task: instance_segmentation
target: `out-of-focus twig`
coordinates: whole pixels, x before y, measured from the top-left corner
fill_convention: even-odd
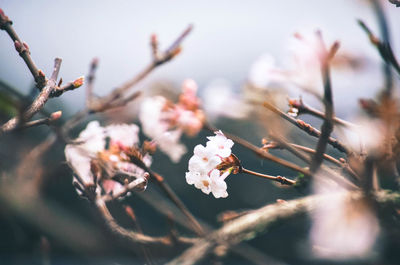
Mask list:
[[[325,153],[328,142],[334,126],[333,120],[334,116],[334,111],[332,91],[331,85],[330,70],[329,64],[334,55],[339,47],[339,43],[335,42],[332,46],[329,51],[326,49],[325,44],[323,40],[321,32],[316,33],[318,39],[319,47],[319,53],[320,65],[323,83],[324,91],[323,101],[325,108],[325,112],[324,116],[325,118],[321,127],[321,132],[317,142],[316,151],[312,158],[310,165],[310,171],[313,173],[317,171],[323,161],[323,154]]]
[[[315,128],[303,121],[299,119],[296,119],[287,114],[283,112],[273,105],[267,102],[263,102],[265,103],[259,103],[257,104],[262,104],[267,108],[289,122],[310,135],[318,138],[321,136],[321,132]],[[328,143],[333,147],[340,151],[345,153],[348,154],[351,152],[349,147],[340,142],[336,139],[332,137],[328,137]]]
[[[107,207],[105,202],[101,198],[97,198],[94,202],[101,215],[111,230],[122,237],[126,238],[134,243],[149,245],[167,245],[171,246],[173,243],[169,237],[153,237],[145,235],[144,234],[128,230],[118,225],[114,218],[112,216]],[[179,236],[177,239],[179,242],[187,244],[189,242],[193,243],[195,240],[184,239],[181,241],[179,241]]]
[[[380,55],[385,62],[393,67],[400,76],[400,65],[394,54],[392,49],[390,43],[386,43],[382,41],[372,33],[372,32],[369,28],[362,20],[358,20],[359,24],[366,33],[368,36],[371,42],[377,49]]]
[[[297,217],[302,214],[311,212],[319,205],[323,205],[329,202],[333,196],[337,196],[337,194],[330,194],[328,195],[316,195],[265,206],[264,207],[250,212],[228,223],[205,238],[200,240],[184,252],[178,257],[167,263],[170,265],[189,265],[194,264],[207,257],[207,255],[217,244],[222,244],[228,248],[245,240],[249,240],[266,232],[268,228],[274,225]],[[386,191],[380,191],[372,194],[372,198],[380,207],[400,205],[400,194]],[[342,194],[349,200],[361,200],[365,198],[364,192],[354,191]]]

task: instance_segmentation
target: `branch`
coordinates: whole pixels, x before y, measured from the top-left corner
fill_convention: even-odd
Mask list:
[[[296,184],[296,181],[280,176],[274,176],[263,174],[253,171],[241,167],[239,172],[242,173],[243,173],[256,176],[274,181],[281,183],[283,185],[292,185]]]
[[[229,248],[245,240],[250,240],[266,232],[272,226],[281,224],[284,221],[293,219],[303,214],[310,213],[319,205],[327,204],[332,197],[338,194],[331,194],[329,195],[316,195],[279,203],[272,204],[251,212],[243,216],[239,217],[228,223],[205,238],[200,240],[178,257],[168,263],[170,265],[187,265],[194,264],[205,258],[207,254],[211,252],[215,246],[221,244]],[[393,207],[400,207],[400,193],[391,193],[387,191],[373,192],[373,197],[379,206],[384,207],[389,205]],[[343,193],[347,198],[353,200],[359,200],[364,199],[364,193],[359,192],[351,192]]]
[[[38,126],[43,125],[49,125],[53,122],[59,119],[62,115],[62,111],[56,111],[51,114],[50,117],[47,117],[24,123],[17,128],[22,129],[24,129]]]
[[[310,171],[313,173],[317,171],[323,161],[323,154],[325,153],[328,142],[334,126],[333,122],[334,112],[332,92],[331,84],[329,63],[333,56],[336,52],[339,46],[338,42],[334,43],[329,51],[327,51],[320,32],[317,32],[317,36],[319,41],[320,50],[321,54],[319,55],[320,59],[321,71],[324,88],[324,92],[323,101],[325,108],[325,118],[321,127],[321,133],[317,144],[316,151],[312,158],[310,166]]]
[[[191,31],[193,27],[190,24],[181,34],[170,46],[170,47],[158,56],[153,58],[152,62],[141,72],[136,76],[119,87],[115,89],[108,95],[104,97],[99,99],[91,105],[90,109],[95,112],[103,111],[111,105],[115,106],[119,102],[115,102],[121,99],[125,92],[145,78],[145,77],[157,67],[169,61],[179,54],[181,50],[180,46],[182,42]],[[124,104],[123,100],[120,104]]]
[[[318,138],[321,136],[321,132],[310,125],[299,119],[296,119],[285,113],[280,110],[273,105],[267,102],[264,102],[263,105],[268,109],[277,114],[281,117],[305,132],[310,135]],[[328,137],[328,143],[333,147],[340,151],[345,153],[348,154],[351,152],[350,148],[345,145],[338,140],[332,137]],[[257,104],[261,104],[258,101]]]
[[[14,43],[16,49],[19,54],[29,69],[36,83],[37,88],[40,90],[46,85],[46,80],[45,76],[42,71],[37,68],[30,55],[29,46],[24,42],[22,42],[12,26],[13,22],[5,15],[4,11],[0,8],[0,29],[5,30],[8,34]]]
[[[95,204],[101,215],[105,221],[108,227],[115,233],[129,240],[134,243],[146,245],[166,245],[173,246],[171,238],[167,237],[154,237],[148,236],[143,234],[128,230],[118,225],[112,216],[107,207],[105,203],[102,199],[96,199]],[[181,240],[179,237],[175,239],[182,243],[193,243],[197,239],[189,239],[185,238]]]
[[[1,127],[0,134],[14,130],[20,123],[28,120],[32,118],[32,116],[41,110],[49,98],[50,95],[56,86],[56,80],[60,69],[61,61],[60,57],[55,59],[54,69],[50,79],[47,82],[45,86],[37,97],[33,102],[21,116],[22,117],[14,117]]]
[[[298,172],[308,176],[310,173],[309,171],[295,164],[285,160],[277,157],[273,155],[245,140],[235,135],[228,133],[224,131],[224,135],[236,143],[250,150],[260,157],[264,159],[266,159],[290,169]],[[204,124],[204,129],[206,129],[212,132],[219,130],[215,128],[214,128],[208,124]]]
[[[297,115],[305,114],[309,114],[313,116],[321,119],[325,119],[325,117],[324,113],[314,108],[303,102],[304,101],[300,98],[301,99],[289,99],[289,106],[292,108],[297,109]],[[338,125],[341,125],[349,128],[353,128],[357,126],[356,125],[347,121],[334,116],[333,118],[333,122]]]

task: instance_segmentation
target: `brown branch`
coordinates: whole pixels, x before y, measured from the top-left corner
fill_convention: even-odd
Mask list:
[[[305,114],[309,114],[313,116],[321,119],[325,119],[325,117],[324,113],[314,108],[303,102],[304,101],[300,98],[301,99],[290,99],[289,102],[289,106],[298,110],[298,115]],[[338,125],[341,125],[349,128],[353,128],[357,126],[356,125],[345,120],[341,119],[336,116],[333,117],[333,122]]]
[[[273,176],[260,173],[246,169],[242,167],[241,166],[240,173],[243,173],[267,179],[281,183],[283,185],[293,185],[297,182],[296,181],[280,176]]]
[[[19,54],[29,69],[36,83],[37,88],[40,90],[46,85],[46,79],[43,73],[37,67],[32,59],[30,55],[30,51],[28,45],[24,42],[21,41],[21,40],[12,26],[13,22],[5,15],[4,11],[0,8],[0,29],[5,30],[8,34],[14,43],[16,49]]]
[[[353,189],[358,189],[358,186],[351,182],[347,179],[333,170],[328,167],[321,165],[321,170],[324,176],[329,177],[337,183],[346,188]],[[278,142],[281,147],[284,148],[305,162],[305,163],[309,164],[311,163],[311,159],[303,153],[298,150],[287,142],[286,140],[279,136],[272,134],[270,134],[271,138]],[[317,174],[313,176],[321,176],[321,174]],[[358,181],[358,178],[354,179],[352,180]]]
[[[262,105],[273,112],[277,114],[281,117],[305,132],[311,136],[319,138],[321,136],[321,132],[310,125],[299,119],[296,119],[287,114],[283,112],[273,105],[267,102],[263,102]],[[348,154],[351,152],[350,148],[340,142],[336,139],[332,137],[328,137],[328,143],[333,147],[340,151],[345,153]],[[262,103],[256,102],[257,104],[261,104]]]
[[[102,199],[98,198],[94,203],[110,230],[115,233],[125,238],[134,243],[146,245],[163,245],[172,246],[172,242],[173,243],[169,237],[155,237],[149,236],[126,229],[118,225],[114,218],[112,216],[107,207],[105,202]],[[195,240],[185,239],[181,240],[178,236],[177,240],[182,243],[186,243],[190,242],[191,243],[195,242]]]
[[[225,136],[233,141],[238,144],[250,150],[260,157],[264,159],[266,159],[290,169],[298,172],[308,176],[310,173],[308,170],[301,167],[295,164],[285,160],[277,157],[269,153],[255,145],[237,136],[224,131]],[[215,128],[214,128],[210,125],[205,123],[204,128],[205,129],[212,132],[219,130]]]
[[[321,127],[321,131],[320,136],[317,143],[316,151],[312,158],[310,165],[310,171],[313,173],[317,171],[323,161],[323,154],[325,153],[329,140],[331,134],[333,130],[334,125],[333,121],[334,113],[333,98],[332,93],[330,73],[330,69],[329,65],[330,61],[338,49],[339,43],[335,42],[329,51],[327,51],[321,33],[317,31],[317,35],[319,42],[319,47],[320,53],[319,57],[324,90],[323,102],[325,107],[325,118]]]
[[[123,84],[119,87],[115,89],[108,95],[104,97],[99,99],[93,103],[90,109],[96,112],[102,111],[106,109],[111,105],[116,106],[121,99],[125,92],[145,78],[145,77],[157,67],[169,61],[179,54],[181,50],[180,46],[182,42],[191,31],[192,29],[192,25],[189,25],[184,31],[170,46],[170,47],[158,56],[154,58],[152,62],[143,70],[136,76]],[[123,100],[120,104],[124,104]]]
[[[49,125],[53,122],[57,120],[62,117],[62,112],[60,111],[56,111],[58,112],[54,112],[48,117],[43,118],[32,121],[26,122],[19,126],[18,129],[24,129],[38,126],[43,125]]]
[[[51,98],[60,96],[64,93],[68,91],[74,90],[78,88],[83,85],[84,81],[84,77],[79,77],[79,78],[61,87],[57,86],[55,88],[50,95]]]
[[[115,193],[103,195],[101,199],[105,202],[111,201],[116,199],[120,198],[125,195],[129,192],[134,190],[137,189],[143,190],[143,186],[147,185],[147,179],[145,178],[137,178],[137,179],[124,186],[124,188],[117,193]]]
[[[265,206],[259,209],[252,211],[247,214],[227,223],[222,227],[215,231],[205,238],[200,240],[184,252],[178,257],[166,264],[169,265],[189,265],[194,264],[205,258],[216,246],[221,244],[229,248],[245,240],[250,240],[265,233],[270,227],[295,218],[303,214],[310,213],[319,205],[323,205],[329,202],[333,196],[337,196],[337,194],[330,194],[328,195],[317,195],[305,197],[281,203],[281,202]],[[380,191],[372,194],[373,199],[381,207],[391,206],[400,207],[400,193],[391,193],[387,191]],[[364,199],[364,194],[359,191],[343,193],[343,196],[350,200],[355,201]]]
[[[54,69],[50,79],[48,81],[45,86],[37,97],[33,102],[21,116],[22,117],[14,117],[1,127],[0,133],[8,132],[14,130],[20,123],[31,119],[33,115],[40,111],[48,100],[51,93],[57,85],[56,81],[60,68],[62,59],[61,61],[60,57],[55,59]]]
[[[204,236],[205,232],[202,226],[186,207],[185,205],[179,198],[167,183],[165,182],[163,177],[158,174],[154,172],[150,171],[150,175],[155,179],[157,183],[166,195],[175,205],[189,220],[195,232],[200,236]]]
[[[88,75],[87,75],[86,94],[86,107],[88,107],[89,108],[93,98],[94,83],[96,70],[97,69],[99,60],[96,58],[94,58],[91,63]]]
[[[400,66],[399,62],[395,56],[391,46],[389,42],[381,41],[378,37],[374,35],[370,29],[362,20],[358,20],[358,22],[362,29],[365,31],[369,38],[371,43],[375,46],[384,62],[389,65],[390,65],[396,70],[397,74],[399,74],[400,76]],[[387,75],[387,70],[385,69],[384,71],[386,80],[386,84],[387,88],[391,87],[392,85],[390,83],[389,78]]]

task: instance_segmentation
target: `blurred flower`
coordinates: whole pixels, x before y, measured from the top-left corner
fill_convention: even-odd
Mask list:
[[[276,67],[275,59],[269,54],[263,54],[253,63],[251,67],[248,75],[248,79],[250,83],[254,86],[258,88],[264,88],[268,87],[272,83],[279,83],[285,80],[285,77],[283,71]]]
[[[320,59],[321,53],[319,44],[316,36],[314,33],[302,34],[297,33],[289,39],[288,44],[288,48],[290,56],[289,59],[290,69],[288,77],[291,81],[293,83],[301,87],[313,90],[319,84],[320,78]]]
[[[352,122],[358,126],[356,126],[344,131],[344,142],[350,146],[353,149],[365,154],[366,153],[372,154],[378,152],[381,147],[384,140],[385,133],[386,129],[382,121],[378,119],[370,118],[360,118]]]
[[[123,189],[123,185],[119,182],[126,183],[138,178],[145,178],[146,172],[131,161],[132,157],[141,161],[147,166],[150,166],[152,161],[150,155],[139,150],[138,145],[139,140],[138,135],[139,129],[137,125],[133,124],[113,124],[105,127],[101,127],[98,121],[92,121],[87,125],[86,129],[82,131],[76,140],[76,144],[68,144],[65,148],[65,156],[67,161],[77,176],[74,176],[73,182],[80,187],[76,191],[82,196],[82,191],[91,186],[95,189],[97,193],[101,192],[101,187],[107,193],[117,193]]]
[[[183,82],[182,91],[178,103],[175,104],[160,96],[145,99],[142,104],[139,116],[143,129],[145,135],[153,139],[159,148],[170,157],[173,162],[178,162],[182,156],[187,151],[185,146],[180,143],[180,138],[183,132],[189,136],[195,136],[202,129],[205,118],[202,110],[199,109],[200,101],[196,95],[197,89],[197,84],[192,79],[188,79]]]
[[[242,95],[233,93],[232,88],[226,80],[222,79],[218,79],[213,81],[207,86],[203,90],[204,110],[207,114],[208,120],[215,120],[220,117],[225,117],[233,119],[240,119],[244,118],[248,115],[249,109],[244,100]]]
[[[231,153],[231,149],[233,145],[233,141],[226,138],[224,134],[220,131],[217,131],[215,136],[208,137],[209,140],[205,147],[202,145],[197,145],[194,149],[194,154],[189,161],[189,172],[186,172],[186,180],[188,184],[193,185],[207,194],[212,193],[215,198],[224,198],[228,196],[227,190],[227,186],[224,179],[230,174],[233,169],[237,165],[232,163],[230,159]]]
[[[373,213],[369,204],[364,200],[353,200],[347,195],[345,191],[334,188],[329,190],[325,187],[317,187],[317,193],[328,193],[329,199],[326,199],[323,204],[319,204],[312,216],[313,224],[311,230],[310,238],[314,253],[317,257],[340,260],[340,259],[359,258],[364,258],[369,256],[379,232],[379,225],[377,219]]]

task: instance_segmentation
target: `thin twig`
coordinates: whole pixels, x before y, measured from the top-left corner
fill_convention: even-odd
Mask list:
[[[299,119],[296,119],[287,114],[283,112],[273,105],[267,102],[261,103],[257,102],[257,104],[263,104],[263,106],[267,108],[289,122],[305,132],[311,136],[317,137],[318,139],[321,135],[321,132],[315,128],[303,121]],[[340,142],[336,139],[332,137],[328,137],[328,143],[333,147],[340,151],[345,153],[348,154],[351,152],[349,147]]]
[[[39,119],[32,121],[26,122],[19,126],[18,129],[24,129],[38,126],[43,125],[49,125],[53,122],[61,118],[62,112],[60,111],[58,111],[51,114],[50,117],[47,117]]]
[[[382,5],[381,6],[380,0],[372,0],[371,2],[375,13],[377,18],[383,44],[386,44],[388,48],[389,46],[390,48],[390,42],[391,44],[390,37],[389,28]],[[390,96],[391,98],[393,87],[393,75],[391,71],[390,64],[383,63],[382,68],[383,74],[385,78],[385,85],[386,91],[385,91],[389,98]]]
[[[5,30],[8,34],[14,43],[17,51],[29,69],[36,83],[38,89],[41,90],[46,84],[46,79],[43,73],[37,67],[32,59],[30,55],[30,51],[28,45],[24,42],[21,41],[21,40],[12,26],[13,22],[5,15],[4,11],[0,7],[0,29]]]
[[[301,99],[290,99],[289,102],[289,106],[298,110],[298,115],[305,114],[309,114],[313,116],[321,119],[325,119],[325,117],[324,113],[318,110],[303,102],[304,101],[300,98]],[[333,117],[333,122],[338,125],[341,125],[349,128],[353,128],[357,126],[356,125],[345,120],[341,119],[336,116]]]
[[[266,159],[290,169],[296,171],[305,175],[310,175],[309,171],[295,164],[285,160],[277,157],[273,155],[245,140],[237,136],[224,131],[224,135],[236,143],[250,150],[260,157],[264,159]],[[210,125],[205,123],[204,128],[205,129],[212,132],[219,130],[215,128],[214,128]]]
[[[88,75],[87,75],[86,94],[86,107],[89,108],[93,98],[94,83],[96,70],[97,69],[99,60],[96,58],[94,58],[91,63]]]
[[[267,179],[281,183],[283,185],[293,185],[297,182],[296,181],[280,176],[273,176],[260,173],[246,169],[242,167],[241,166],[240,173],[243,173]]]
[[[117,234],[129,240],[134,243],[142,244],[147,245],[164,245],[171,246],[172,242],[170,238],[166,237],[153,237],[149,236],[126,229],[118,225],[107,208],[106,203],[102,199],[98,198],[94,203],[99,211],[101,215],[110,229]],[[190,242],[192,243],[194,242],[189,240],[183,239],[181,242],[178,236],[177,240],[182,243],[186,243]]]
[[[60,68],[62,59],[61,61],[60,57],[55,59],[54,69],[50,79],[47,82],[45,86],[37,97],[33,102],[21,116],[22,117],[14,117],[1,127],[0,134],[6,132],[12,131],[18,126],[20,122],[23,122],[31,119],[34,114],[41,110],[49,98],[51,93],[57,85],[56,81]]]
[[[331,194],[327,195],[316,195],[279,203],[268,205],[256,210],[252,211],[247,214],[227,223],[221,228],[212,233],[205,238],[200,240],[184,252],[178,257],[166,264],[171,265],[189,265],[194,264],[206,258],[208,253],[217,245],[222,244],[228,248],[245,240],[249,240],[266,232],[272,226],[297,217],[302,214],[309,213],[320,205],[324,205],[332,199],[332,196],[336,196],[339,194]],[[373,199],[380,207],[400,205],[400,194],[381,191],[372,194]],[[353,201],[361,200],[365,198],[364,192],[355,191],[341,194],[347,199]]]
[[[317,171],[323,161],[323,154],[325,153],[330,136],[333,130],[334,125],[333,121],[334,113],[333,100],[331,84],[330,73],[330,69],[329,65],[330,61],[336,52],[338,48],[339,43],[335,42],[331,49],[327,51],[323,40],[320,32],[317,32],[317,36],[319,41],[320,59],[320,64],[323,83],[324,91],[323,101],[325,108],[325,118],[321,127],[321,133],[318,140],[315,154],[313,155],[312,160],[310,166],[310,171],[313,173]]]

